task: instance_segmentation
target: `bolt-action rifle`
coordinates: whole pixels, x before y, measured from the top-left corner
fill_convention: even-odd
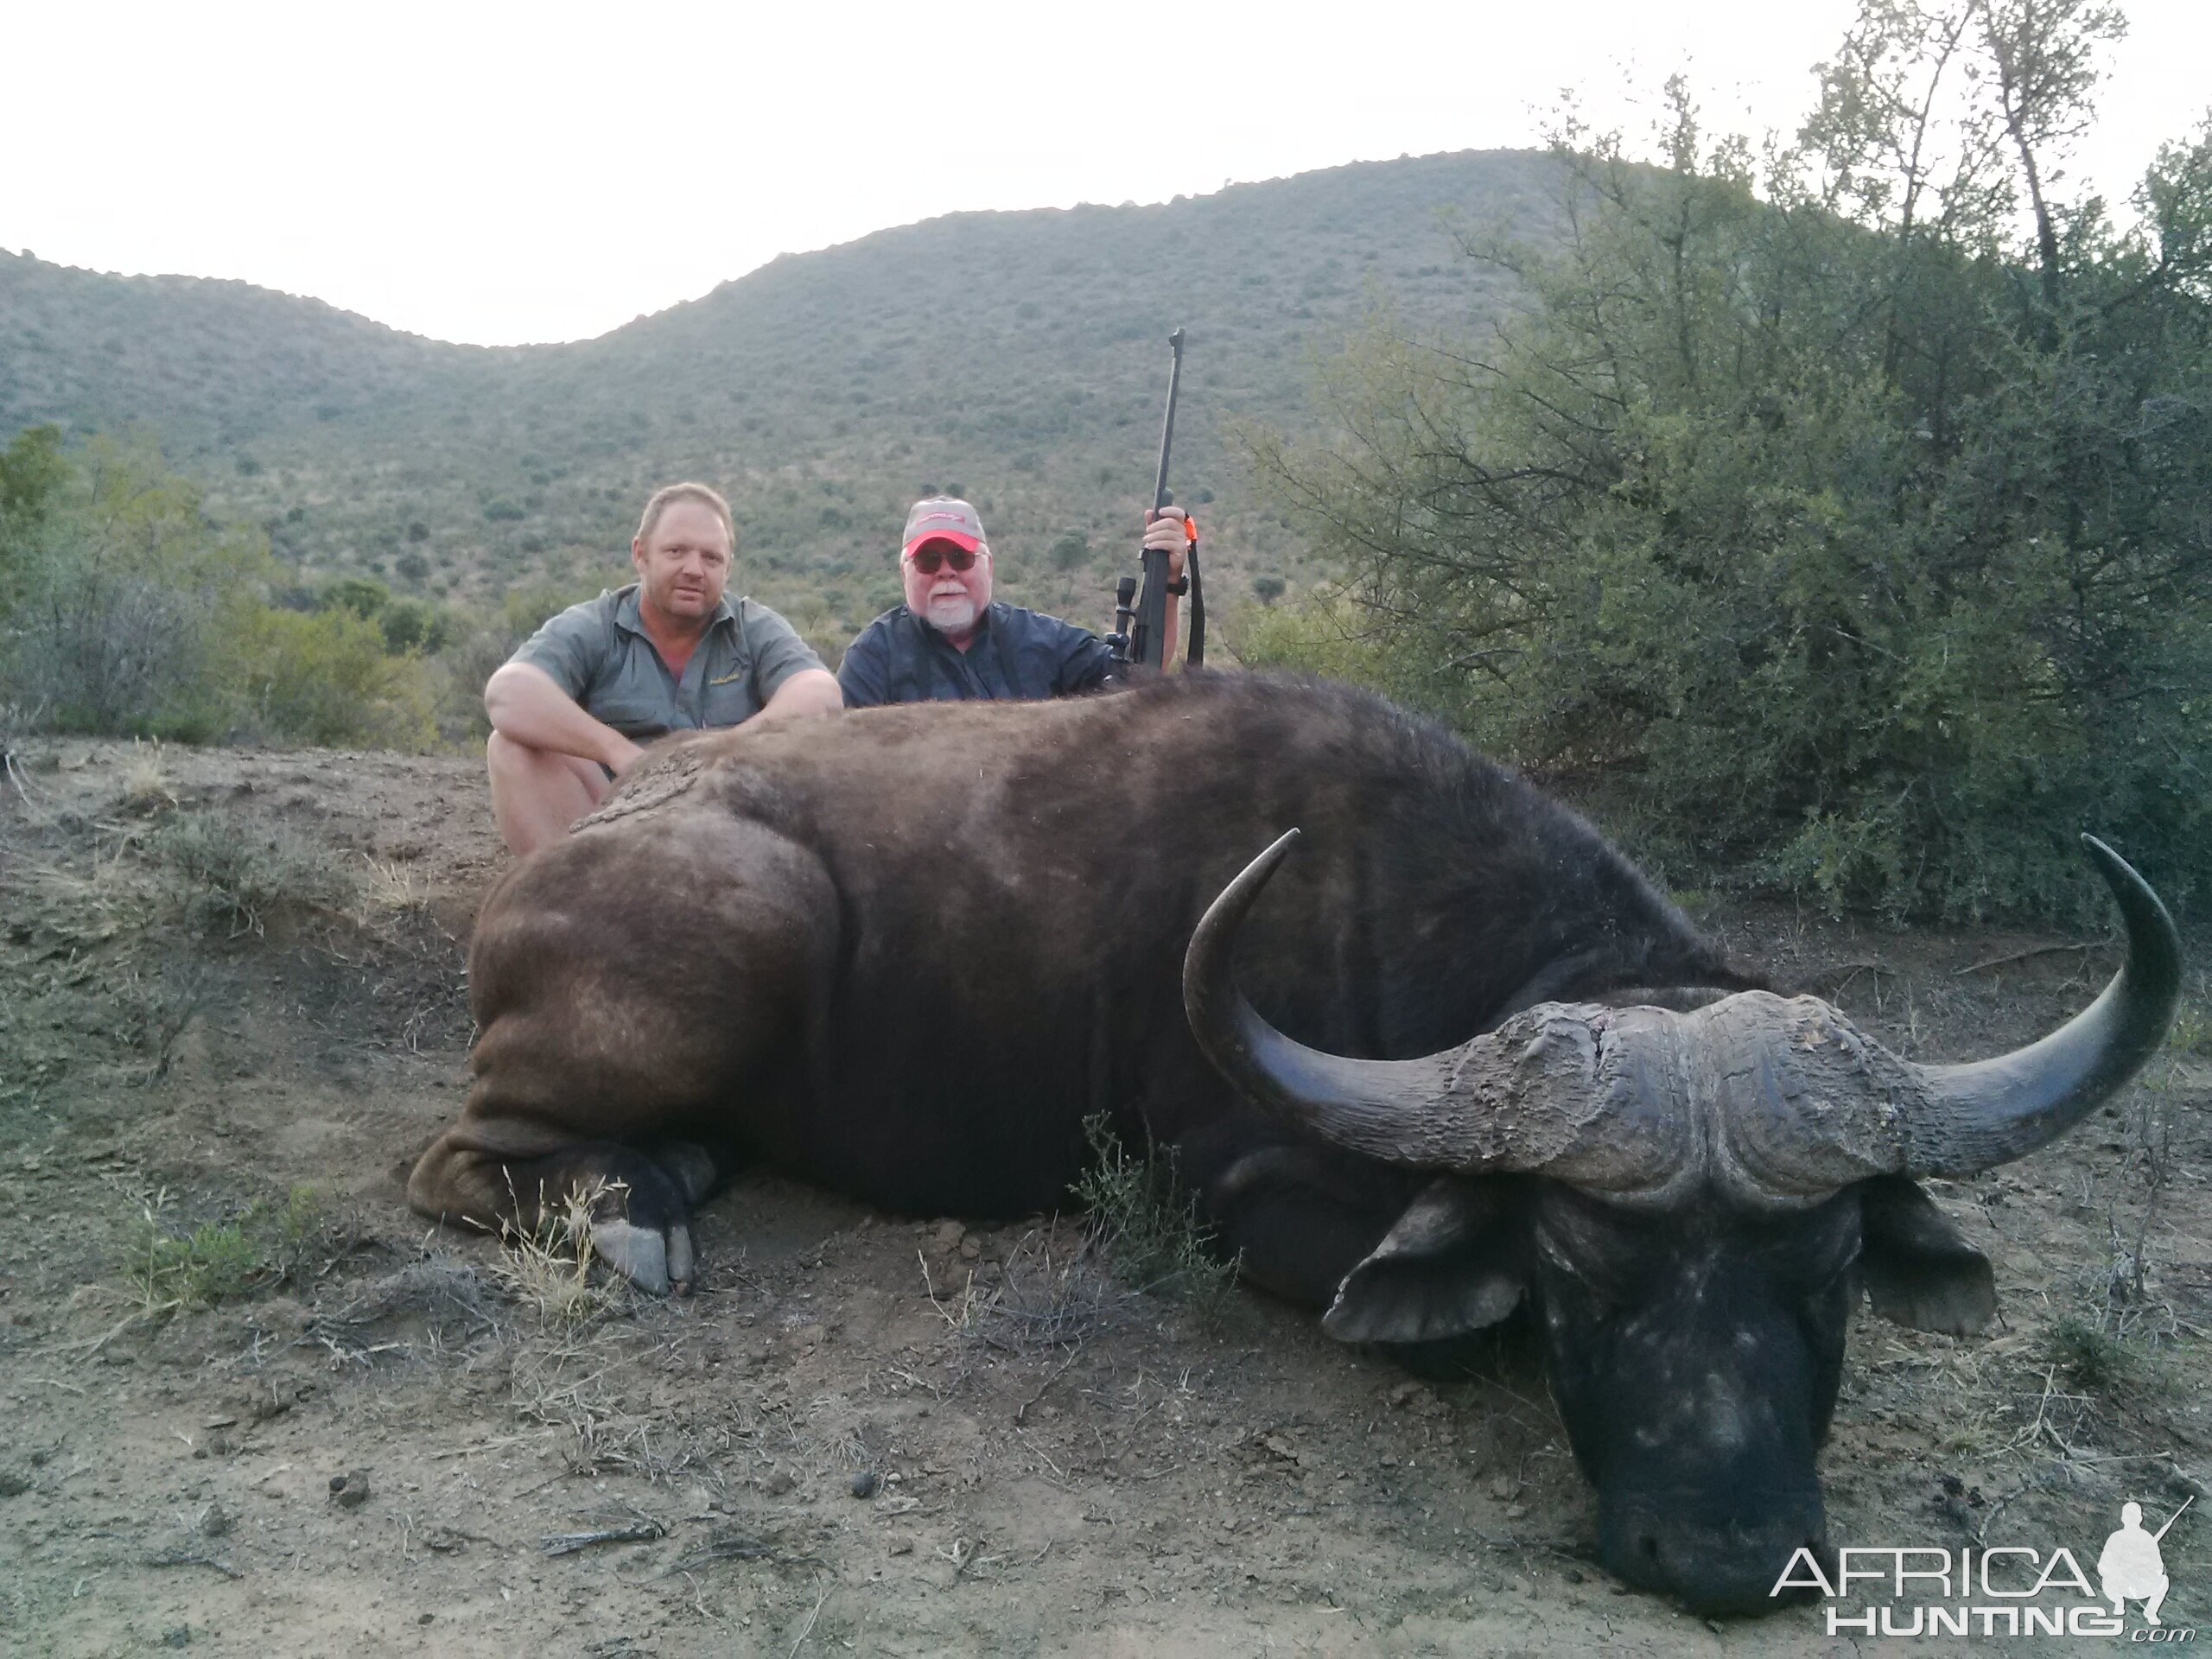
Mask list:
[[[1141,593],[1137,577],[1120,577],[1116,588],[1116,630],[1106,639],[1116,662],[1160,668],[1163,664],[1166,598],[1187,591],[1191,599],[1187,663],[1194,666],[1203,662],[1205,628],[1202,592],[1198,575],[1197,526],[1185,517],[1185,575],[1172,586],[1167,580],[1169,556],[1166,550],[1147,548],[1141,554]],[[1154,513],[1173,504],[1167,478],[1183,352],[1184,330],[1179,327],[1170,335],[1172,365],[1155,479]]]

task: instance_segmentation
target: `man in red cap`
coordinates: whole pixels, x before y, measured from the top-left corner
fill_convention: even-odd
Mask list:
[[[906,601],[871,621],[847,648],[837,677],[848,708],[937,700],[1048,698],[1095,690],[1118,668],[1103,639],[1075,624],[992,599],[992,555],[975,507],[964,499],[939,494],[915,503],[907,520],[900,559]],[[1170,506],[1147,521],[1145,546],[1170,552],[1170,582],[1179,580],[1186,541],[1182,509]],[[1172,592],[1166,601],[1163,660],[1173,658],[1179,634],[1179,602]]]

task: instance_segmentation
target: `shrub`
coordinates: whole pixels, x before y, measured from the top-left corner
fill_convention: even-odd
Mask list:
[[[262,608],[242,620],[232,645],[241,718],[246,725],[269,737],[330,746],[421,749],[429,747],[436,738],[429,689],[417,658],[390,654],[385,631],[373,621],[341,608],[306,614]]]
[[[207,738],[222,728],[226,660],[214,643],[255,607],[268,568],[265,544],[257,534],[212,525],[202,517],[199,488],[166,469],[149,446],[94,439],[74,463],[54,451],[48,458],[62,470],[49,479],[41,511],[0,519],[0,569],[13,603],[0,609],[0,692],[41,725],[59,730]]]
[[[327,849],[280,823],[255,822],[228,811],[179,812],[165,821],[149,839],[149,852],[181,877],[183,906],[188,918],[208,931],[232,938],[261,933],[266,921],[283,914],[346,909],[356,901],[361,879]]]
[[[319,595],[316,609],[343,608],[363,619],[372,620],[378,616],[392,599],[389,589],[382,582],[366,577],[347,577],[328,585]]]
[[[293,1186],[282,1206],[257,1201],[226,1223],[207,1222],[188,1232],[179,1231],[168,1222],[168,1197],[165,1191],[146,1204],[125,1252],[124,1272],[143,1314],[150,1316],[215,1304],[281,1281],[296,1268],[321,1221],[321,1203],[312,1185]]]
[[[1103,1113],[1086,1119],[1084,1126],[1095,1160],[1074,1189],[1088,1209],[1097,1243],[1119,1274],[1135,1288],[1184,1301],[1209,1314],[1218,1312],[1235,1283],[1236,1264],[1224,1261],[1214,1247],[1213,1235],[1198,1215],[1198,1196],[1182,1182],[1172,1149],[1154,1148],[1144,1157],[1133,1157],[1122,1148]]]
[[[2212,543],[2202,507],[2212,446],[2202,390],[2212,360],[2212,131],[2163,154],[2144,183],[2142,229],[2120,232],[2086,199],[2018,240],[2013,151],[1948,150],[1964,174],[1895,178],[1886,170],[1923,150],[1885,125],[1916,100],[1866,78],[1929,76],[1953,47],[1972,61],[1961,106],[1970,133],[2004,130],[1989,103],[2038,53],[2083,67],[2081,77],[2028,75],[2028,131],[2056,133],[2085,118],[2090,48],[2113,14],[2053,8],[2003,35],[1990,8],[1952,8],[1953,35],[1920,36],[1936,14],[1868,4],[1801,144],[1755,178],[1746,143],[1706,143],[1678,83],[1663,165],[1634,165],[1616,140],[1564,131],[1555,251],[1469,237],[1470,262],[1520,284],[1524,317],[1477,341],[1417,340],[1386,313],[1330,373],[1326,392],[1344,430],[1325,446],[1255,445],[1278,498],[1339,558],[1363,616],[1355,627],[1275,633],[1319,666],[1355,637],[1372,642],[1391,690],[1408,689],[1493,753],[1586,779],[1594,804],[1652,855],[1853,906],[1900,913],[2103,915],[2108,903],[2073,842],[2079,829],[2107,834],[2177,900],[2212,882]],[[1898,205],[1921,193],[1948,206],[1916,218]]]

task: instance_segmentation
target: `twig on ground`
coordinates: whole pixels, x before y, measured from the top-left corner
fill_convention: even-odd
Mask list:
[[[241,1580],[245,1574],[230,1564],[209,1556],[177,1550],[154,1553],[143,1558],[143,1564],[149,1567],[200,1566],[215,1569],[232,1580]]]
[[[671,1564],[666,1570],[670,1573],[681,1573],[717,1560],[765,1560],[779,1565],[826,1565],[817,1555],[793,1556],[785,1554],[772,1544],[749,1535],[732,1531],[709,1538],[703,1544]]]
[[[1082,1352],[1081,1344],[1079,1339],[1072,1347],[1063,1362],[1017,1409],[1014,1418],[1017,1427],[1025,1426],[1027,1412],[1040,1402],[1046,1393],[1069,1370]]]
[[[2086,952],[2100,949],[2111,943],[2109,938],[2094,941],[2046,944],[2028,948],[1975,963],[1955,971],[1954,976],[1957,977],[2021,962],[2046,955],[2070,952]]]
[[[812,1633],[820,1611],[826,1600],[829,1591],[825,1587],[801,1628],[786,1658],[792,1659]]]
[[[560,1556],[603,1544],[652,1541],[665,1535],[665,1529],[657,1522],[648,1520],[623,1526],[582,1532],[544,1536],[540,1541],[541,1552],[548,1556]]]

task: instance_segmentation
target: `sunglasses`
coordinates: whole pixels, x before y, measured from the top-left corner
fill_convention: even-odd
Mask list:
[[[973,567],[977,557],[975,551],[951,543],[934,543],[921,547],[908,556],[914,568],[925,575],[935,575],[947,563],[956,572],[964,573]]]

